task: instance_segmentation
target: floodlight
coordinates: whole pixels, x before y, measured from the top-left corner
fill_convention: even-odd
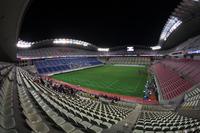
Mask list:
[[[166,41],[167,39],[173,31],[177,29],[182,23],[181,19],[180,21],[178,17],[172,16],[168,19],[168,20],[164,27],[160,37],[160,40],[162,40]]]
[[[83,41],[71,39],[54,39],[53,43],[56,44],[71,44],[85,46],[86,47],[87,46],[91,44]]]
[[[134,51],[134,47],[130,46],[132,47],[127,47],[127,52],[133,52]]]
[[[98,48],[97,50],[101,52],[108,52],[109,50],[109,48]]]
[[[17,45],[18,48],[30,48],[31,46],[32,45],[35,43],[31,42],[27,42],[20,40],[19,40],[16,45]]]
[[[157,50],[161,49],[161,46],[154,46],[150,48],[153,50]]]

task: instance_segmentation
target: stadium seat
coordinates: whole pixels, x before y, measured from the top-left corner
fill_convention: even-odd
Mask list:
[[[75,127],[71,124],[67,122],[66,122],[61,125],[60,126],[66,133],[70,133],[75,130]]]
[[[181,77],[175,72],[169,68],[160,63],[159,63],[152,66],[152,70],[153,70],[158,80],[162,95],[163,99],[166,100],[172,99],[180,95],[188,90],[192,87],[192,84]]]
[[[88,67],[97,65],[101,65],[102,64],[97,58],[91,57],[79,57],[69,58],[65,57],[67,58],[60,58],[50,59],[35,61],[34,63],[37,69],[40,74],[48,74],[60,72],[70,70],[76,69],[84,67]],[[64,64],[66,65],[63,65]]]
[[[43,122],[39,122],[31,123],[30,121],[26,120],[26,121],[30,128],[31,127],[32,128],[34,132],[38,133],[42,132],[43,133],[48,133],[50,130],[48,126],[44,123]]]

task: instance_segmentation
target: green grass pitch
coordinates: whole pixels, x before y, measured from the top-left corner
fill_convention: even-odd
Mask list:
[[[120,66],[111,66],[106,65],[106,66],[97,67],[71,72],[61,74],[53,75],[52,78],[66,82],[76,85],[81,85],[79,86],[85,87],[96,90],[98,90],[111,93],[119,94],[129,96],[143,97],[144,93],[143,92],[145,84],[147,80],[147,71],[146,67]],[[142,71],[145,73],[138,73]]]

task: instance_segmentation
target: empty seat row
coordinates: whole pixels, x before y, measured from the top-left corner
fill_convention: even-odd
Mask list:
[[[59,47],[55,47],[55,46],[53,47],[44,48],[36,49],[28,49],[18,50],[17,53],[17,57],[20,58],[42,58],[47,57],[45,58],[52,57],[66,57],[68,55],[77,55],[75,56],[80,55],[97,55],[99,54],[95,51],[81,49],[80,50],[80,46],[77,47],[79,47],[77,50],[77,48],[61,47],[63,48]]]
[[[161,63],[157,63],[152,66],[151,69],[154,73],[158,81],[159,85],[162,95],[163,99],[168,100],[172,99],[182,94],[188,90],[192,87],[192,84],[188,81],[184,79],[180,76],[174,71],[169,68]]]
[[[23,80],[24,81],[26,82],[26,87],[22,86],[18,86],[18,90],[20,99],[21,105],[23,109],[23,112],[26,117],[26,122],[31,129],[35,132],[39,133],[40,132],[44,133],[51,132],[63,132],[70,133],[74,131],[76,132],[79,131],[80,133],[82,132],[78,130],[77,131],[75,127],[68,122],[67,122],[61,117],[59,115],[48,103],[41,98],[40,94],[38,94],[36,90],[33,89],[31,85],[29,83],[24,77]],[[45,113],[48,118],[46,119],[48,120],[44,120],[39,112],[41,112]],[[54,126],[53,127],[50,125],[54,125],[54,123],[55,123],[57,127],[62,130],[55,130]],[[39,109],[36,107],[35,107],[34,103],[38,103],[36,104],[41,108]],[[31,86],[30,88],[26,88],[30,86]],[[52,124],[47,124],[50,122]],[[29,94],[30,92],[30,96]]]
[[[189,92],[185,94],[184,101],[181,106],[182,109],[200,109],[200,91],[199,86],[195,88]]]
[[[76,69],[78,68],[91,66],[96,65],[102,64],[101,62],[96,59],[98,58],[90,57],[76,57],[70,58],[64,57],[66,58],[58,58],[50,59],[38,60],[34,62],[35,66],[36,66],[38,71],[40,74],[44,74],[58,72],[64,71],[72,69]]]
[[[50,88],[49,90],[48,88],[38,84],[31,82],[30,84],[36,88],[37,90],[39,87],[40,91],[41,91],[45,93],[50,93],[53,97],[53,98],[53,99],[58,100],[60,99],[61,100],[67,104],[70,104],[70,106],[80,106],[81,104],[81,107],[78,107],[78,109],[81,108],[88,110],[89,110],[89,112],[93,111],[97,113],[96,111],[103,112],[103,113],[107,112],[110,117],[111,114],[109,113],[112,113],[112,115],[117,114],[124,115],[126,116],[130,110],[124,109],[120,107],[116,106],[109,105],[103,104],[100,103],[102,102],[97,102],[89,100],[82,99],[78,97],[73,98],[69,97],[66,95],[64,95],[61,93],[54,91]],[[123,116],[119,116],[122,118],[115,118],[117,119],[121,119],[125,117]],[[56,97],[55,95],[56,93],[59,97],[58,98],[54,98],[54,97]],[[64,96],[63,97],[62,99],[60,95]],[[30,81],[32,80],[30,79],[29,79]]]
[[[43,121],[36,108],[34,105],[32,100],[28,94],[27,90],[22,86],[18,86],[18,90],[21,106],[23,110],[23,114],[25,115],[27,124],[28,124],[31,129],[35,132],[41,132],[46,133],[50,131],[50,130],[46,123],[44,122]]]
[[[176,133],[174,132],[180,133],[187,132],[187,133],[191,132],[191,133],[200,131],[200,122],[196,119],[194,119],[182,116],[170,111],[142,111],[140,115],[134,128],[133,133],[142,133],[146,131],[147,132],[152,133],[156,132],[163,133],[167,132],[168,133]]]
[[[194,84],[198,84],[200,82],[200,78],[199,76],[200,72],[199,65],[200,67],[200,62],[199,60],[185,59],[172,59],[170,60],[166,60],[162,61],[162,63],[169,67],[173,68],[176,71],[181,75],[188,78],[189,81],[190,79],[190,82]]]
[[[150,58],[146,57],[111,57],[110,59],[109,57],[108,63],[116,64],[120,64],[135,65],[133,64],[140,65],[145,65],[150,64]]]
[[[51,88],[46,87],[33,81],[33,79],[28,73],[20,69],[16,69],[19,71],[18,78],[19,82],[18,87],[23,84],[26,88],[21,87],[22,91],[21,93],[24,95],[26,90],[26,94],[29,93],[37,104],[46,115],[52,121],[61,129],[65,132],[79,132],[84,131],[82,132],[101,133],[104,129],[109,128],[123,119],[129,114],[131,110],[122,106],[108,105],[97,101],[81,99],[79,96],[72,96],[56,92]],[[42,130],[49,132],[51,129],[40,116],[39,114],[30,118],[35,119],[39,122],[43,122],[39,128],[39,123],[34,123],[28,118],[29,116],[25,113],[24,113],[27,118],[26,122],[33,131],[38,132]],[[26,108],[23,112],[26,110],[33,112],[30,110],[36,110],[38,109],[27,109],[28,107],[33,108],[32,103],[26,103],[27,99],[22,96],[21,100],[25,99]],[[24,81],[22,84],[20,80]],[[37,110],[33,113],[38,112]]]
[[[14,110],[13,95],[13,88],[14,84],[12,80],[11,82],[9,79],[9,77],[5,77],[2,82],[2,85],[0,89],[0,132],[3,133],[17,133],[16,126],[16,121],[14,115]],[[11,79],[13,79],[12,74],[11,75],[9,74]]]

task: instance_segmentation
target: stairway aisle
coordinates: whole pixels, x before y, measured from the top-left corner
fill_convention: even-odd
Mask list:
[[[132,128],[133,128],[136,122],[138,117],[139,117],[140,113],[141,113],[142,105],[138,104],[134,110],[126,117],[127,118],[114,125],[109,129],[104,130],[103,133],[130,133],[132,132]]]

